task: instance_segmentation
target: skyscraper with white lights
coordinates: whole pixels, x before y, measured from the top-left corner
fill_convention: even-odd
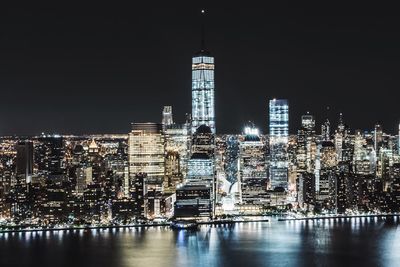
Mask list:
[[[148,178],[163,178],[165,169],[165,142],[162,128],[162,124],[154,123],[132,123],[132,130],[129,134],[129,138],[128,142],[129,146],[128,152],[129,160],[129,172],[133,178],[140,173],[145,173]]]
[[[206,49],[205,47],[204,26],[203,26],[202,34],[201,49],[192,59],[192,133],[195,133],[199,126],[204,125],[209,126],[214,135],[216,131],[215,126],[214,97],[214,59]]]
[[[280,187],[286,189],[288,188],[288,152],[287,154],[289,131],[289,107],[287,99],[274,99],[269,101],[269,126],[270,134],[269,138],[270,150],[270,167],[269,176],[272,188]]]
[[[240,188],[241,202],[245,204],[261,204],[269,198],[266,197],[267,193],[267,184],[266,151],[266,147],[262,136],[254,126],[245,128],[243,136],[240,137],[239,152]]]

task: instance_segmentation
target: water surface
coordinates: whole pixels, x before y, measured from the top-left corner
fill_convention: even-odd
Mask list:
[[[314,221],[295,221],[279,222],[273,219],[269,222],[245,223],[228,226],[201,226],[197,232],[175,231],[165,227],[142,229],[116,229],[77,231],[67,231],[28,233],[0,234],[0,267],[17,266],[51,267],[62,266],[85,267],[92,266],[101,267],[144,266],[148,267],[175,266],[225,266],[234,267],[257,266],[400,266],[400,230],[398,221],[386,221],[382,219],[354,218],[352,219],[337,219]]]

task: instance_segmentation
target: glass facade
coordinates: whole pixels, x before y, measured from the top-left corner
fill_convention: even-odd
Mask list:
[[[245,204],[261,204],[266,200],[267,188],[267,183],[266,152],[266,147],[264,141],[256,128],[245,128],[245,135],[241,138],[239,148],[240,146],[240,168],[241,202]]]
[[[172,106],[164,106],[162,115],[162,123],[164,127],[166,127],[172,125],[174,123],[173,120]]]
[[[165,168],[164,155],[165,151],[164,144],[164,135],[162,129],[162,124],[152,123],[133,123],[131,132],[129,135],[129,171],[131,175],[135,175],[139,173],[146,173],[148,178],[155,177],[163,177]]]
[[[189,157],[190,151],[190,133],[189,124],[173,124],[166,127],[165,132],[165,139],[166,143],[165,147],[166,153],[174,152],[172,153],[178,153],[179,157],[179,161],[180,171],[184,177],[186,177],[187,171],[187,162]]]
[[[270,180],[272,188],[281,187],[287,189],[288,187],[288,157],[287,150],[288,146],[289,124],[289,108],[288,101],[284,99],[274,99],[270,100],[269,107],[269,112],[270,120],[269,124],[270,134],[269,138],[270,150]]]
[[[203,184],[209,184],[213,182],[214,172],[214,163],[212,159],[206,157],[204,158],[192,157],[188,162],[188,170],[187,181],[190,182],[197,182],[201,181],[206,182]]]
[[[197,56],[193,57],[192,62],[192,133],[194,133],[198,127],[202,125],[208,125],[211,129],[212,133],[215,133],[215,124],[214,101],[214,57],[208,56],[202,54]]]

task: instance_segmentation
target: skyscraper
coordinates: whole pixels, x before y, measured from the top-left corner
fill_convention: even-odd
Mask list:
[[[331,139],[330,134],[330,122],[328,118],[327,118],[325,122],[322,124],[321,129],[321,135],[323,140],[325,141],[329,141]]]
[[[335,175],[335,171],[337,164],[337,156],[336,152],[335,145],[332,141],[322,141],[318,146],[317,162],[317,166],[315,170],[315,184],[316,196],[317,200],[321,203],[327,203],[332,200],[332,193],[333,183],[336,179]]]
[[[262,141],[262,136],[259,132],[258,129],[253,127],[246,127],[243,136],[240,140],[240,151],[239,155],[240,160],[239,164],[240,168],[241,202],[247,204],[261,204],[266,201],[267,187],[267,173],[265,153],[266,149],[265,142]]]
[[[289,107],[287,99],[274,99],[269,101],[269,115],[270,119],[269,123],[270,137],[269,135],[270,153],[270,180],[272,189],[273,188],[281,187],[287,190],[288,186],[288,155],[287,155],[289,127]]]
[[[381,124],[377,123],[375,126],[374,131],[374,148],[376,152],[377,153],[378,153],[381,145],[382,145],[383,137],[383,129]]]
[[[173,124],[173,119],[172,106],[164,106],[163,111],[162,123],[164,128],[164,129],[169,126]]]
[[[215,142],[214,135],[211,131],[210,127],[203,125],[198,128],[193,136],[191,156],[188,162],[188,169],[187,182],[198,182],[207,184],[211,185],[214,183],[214,179],[215,157],[214,159]]]
[[[16,148],[17,152],[16,163],[16,173],[18,176],[22,176],[26,179],[26,183],[27,183],[31,182],[31,178],[33,171],[33,143],[30,141],[24,141],[18,143]]]
[[[316,152],[315,127],[315,121],[314,116],[308,113],[301,117],[301,127],[298,131],[297,140],[297,149],[296,154],[297,170],[299,174],[306,171],[311,172],[314,164]]]
[[[129,170],[131,177],[135,177],[139,173],[145,173],[148,178],[159,178],[164,176],[165,157],[164,142],[164,137],[161,124],[155,123],[132,123],[132,130],[129,135]]]
[[[166,155],[170,154],[170,155],[178,153],[179,165],[180,172],[185,178],[187,173],[187,163],[190,153],[190,123],[178,124],[175,123],[168,126],[164,125],[165,145]]]
[[[215,127],[214,98],[214,59],[206,49],[205,47],[204,24],[202,26],[202,32],[201,49],[192,59],[192,134],[196,131],[199,126],[204,125],[208,126],[215,135],[216,130]],[[203,15],[204,17],[204,11],[202,11]]]
[[[63,137],[58,135],[42,135],[38,138],[35,149],[35,161],[38,167],[39,173],[43,174],[47,174],[53,177],[57,176],[62,175],[63,171],[63,164],[65,153]]]
[[[215,188],[215,160],[214,156],[215,142],[215,137],[209,126],[201,125],[193,135],[191,155],[190,159],[188,161],[188,172],[185,180],[185,184],[177,189],[177,200],[175,204],[175,216],[179,217],[183,216],[188,217],[194,216],[207,217],[213,216],[215,205]]]

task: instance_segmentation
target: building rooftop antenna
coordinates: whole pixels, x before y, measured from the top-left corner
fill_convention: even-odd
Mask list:
[[[206,51],[205,40],[205,16],[206,12],[205,9],[202,9],[201,12],[201,51],[204,52]]]

